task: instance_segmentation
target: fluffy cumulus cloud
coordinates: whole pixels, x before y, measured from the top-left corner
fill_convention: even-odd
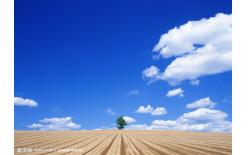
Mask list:
[[[180,88],[176,88],[178,89],[169,90],[166,96],[169,97],[178,96],[183,97],[184,96],[183,92],[184,94],[184,90]]]
[[[151,113],[152,112],[154,108],[152,107],[150,106],[152,105],[148,105],[145,107],[146,106],[141,106],[135,111],[138,113]]]
[[[154,109],[151,113],[151,115],[163,115],[167,114],[167,110],[163,107],[158,107]]]
[[[148,85],[149,84],[158,80],[159,79],[161,74],[159,69],[155,66],[151,66],[147,68],[142,72],[142,77],[145,79],[149,79]]]
[[[168,121],[162,120],[154,120],[151,124],[150,128],[153,129],[163,129],[161,128],[165,129],[169,129],[172,128],[177,125],[177,122],[176,121],[166,120]]]
[[[80,124],[77,124],[72,121],[72,117],[63,117],[61,118],[46,118],[41,120],[37,123],[33,123],[33,124],[26,126],[29,128],[37,130],[46,130],[44,131],[53,130],[74,130],[82,128]]]
[[[25,99],[21,97],[14,97],[14,105],[18,106],[22,106],[37,107],[38,105],[39,104],[35,101],[31,99]]]
[[[192,112],[186,113],[181,116],[176,120],[179,125],[175,127],[178,129],[184,130],[199,131],[231,131],[231,122],[227,120],[226,120],[228,116],[226,113],[220,110],[211,109],[205,108],[199,108],[201,109],[196,109],[196,110]]]
[[[127,122],[125,123],[130,124],[135,122],[137,121],[133,118],[128,116],[124,116],[123,119]]]
[[[147,130],[148,127],[147,124],[133,124],[126,127],[128,128],[126,129],[131,130]]]
[[[134,112],[139,113],[147,114],[146,113],[153,115],[163,115],[167,114],[167,111],[165,107],[157,107],[155,108],[150,105],[145,106],[147,107],[143,106],[141,106]]]
[[[232,128],[232,124],[231,122],[227,120],[228,115],[224,112],[220,110],[211,109],[205,108],[199,108],[194,111],[186,113],[185,113],[179,117],[175,120],[155,120],[149,125],[145,124],[139,125],[140,124],[135,124],[131,126],[128,127],[128,129],[139,130],[175,130],[194,131],[198,131],[219,132],[231,132]]]
[[[156,66],[152,66],[148,68],[143,71],[143,76],[151,81],[160,80],[164,80],[169,82],[170,84],[175,85],[185,80],[190,80],[192,84],[199,85],[198,77],[216,74],[231,70],[232,66],[232,15],[219,13],[215,16],[207,19],[204,18],[198,21],[190,21],[178,27],[173,28],[166,33],[162,35],[159,41],[154,48],[154,53],[161,57],[166,59],[171,57],[175,58],[165,69],[162,73]]]
[[[159,71],[159,69],[155,66],[150,66],[150,67],[145,69],[143,72],[144,77],[151,78],[157,75],[158,75]]]
[[[189,109],[198,108],[214,108],[216,105],[216,103],[211,100],[210,97],[205,97],[207,98],[202,98],[198,100],[188,104],[185,106]]]

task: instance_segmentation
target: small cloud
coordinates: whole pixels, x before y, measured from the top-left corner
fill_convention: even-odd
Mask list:
[[[72,121],[72,117],[63,117],[61,118],[45,118],[41,120],[37,123],[33,123],[33,124],[26,126],[29,128],[34,129],[47,131],[50,130],[74,130],[82,128],[80,124],[77,124]]]
[[[126,124],[130,124],[135,122],[137,121],[133,118],[128,116],[124,116],[123,119],[128,123]]]
[[[140,94],[140,91],[136,89],[132,90],[126,93],[126,96],[135,96]]]
[[[178,89],[169,90],[166,96],[168,97],[172,97],[177,96],[183,97],[184,96],[183,92],[184,94],[184,90],[180,88],[176,88]]]
[[[167,110],[163,107],[158,107],[152,111],[151,114],[152,115],[163,115],[167,114]]]
[[[166,120],[168,121],[162,120],[156,120],[152,122],[152,125],[155,126],[165,126],[172,127],[178,124],[177,123],[176,121]]]
[[[186,105],[186,108],[190,109],[197,108],[214,108],[216,105],[216,103],[212,101],[209,97],[205,97],[207,98],[202,98],[198,100],[193,102]]]
[[[21,97],[15,97],[14,100],[14,105],[18,106],[22,106],[37,107],[38,105],[39,104],[35,101],[31,99],[25,99]]]
[[[189,83],[194,86],[199,86],[200,82],[200,80],[193,80]]]
[[[109,109],[106,109],[107,114],[115,116],[113,115],[117,115],[116,114],[113,110]]]
[[[154,108],[150,105],[145,106],[147,107],[143,106],[141,106],[134,112],[139,113],[144,113],[142,114],[150,113],[150,114],[155,116],[156,115],[163,115],[167,114],[167,111],[165,107],[158,107]]]
[[[141,106],[135,111],[138,113],[151,113],[153,111],[153,107],[150,106],[152,105],[147,105],[146,107],[142,106]]]
[[[155,66],[153,65],[149,67],[144,70],[143,69],[142,76],[144,79],[149,79],[148,84],[152,83],[158,80],[158,76],[160,76],[160,72],[159,69]]]

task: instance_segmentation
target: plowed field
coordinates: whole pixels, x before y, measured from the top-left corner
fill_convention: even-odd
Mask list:
[[[43,154],[50,155],[83,155],[81,154],[90,155],[168,155],[224,155],[231,154],[232,150],[232,139],[231,134],[217,133],[190,132],[172,131],[134,131],[128,130],[118,131],[112,130],[106,131],[101,131],[15,131],[15,154],[39,155]]]

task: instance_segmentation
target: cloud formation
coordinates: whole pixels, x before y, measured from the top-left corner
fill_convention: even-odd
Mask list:
[[[77,124],[72,121],[72,117],[63,117],[61,118],[45,118],[41,120],[37,123],[33,123],[33,124],[26,126],[29,128],[39,130],[46,130],[44,131],[53,130],[74,130],[82,128],[80,124]]]
[[[169,90],[166,96],[169,97],[179,96],[182,97],[184,96],[184,90],[180,88],[176,88],[178,89]]]
[[[135,111],[138,113],[151,113],[152,112],[154,108],[152,107],[150,106],[152,105],[148,105],[145,107],[146,106],[141,106]]]
[[[211,100],[210,97],[205,97],[207,98],[202,98],[198,100],[193,102],[186,105],[186,108],[190,109],[197,108],[214,108],[216,105],[216,103]]]
[[[163,80],[168,82],[172,85],[178,84],[185,80],[196,81],[199,77],[221,73],[232,69],[232,15],[219,13],[215,16],[208,19],[204,18],[198,21],[190,21],[178,27],[173,28],[166,33],[162,35],[159,41],[154,48],[154,53],[161,57],[166,59],[171,57],[175,58],[165,69],[163,72],[159,72],[159,68],[153,65],[143,71],[143,77],[147,78],[151,82],[158,80]],[[199,82],[193,82],[193,84],[199,84]]]
[[[158,80],[160,76],[161,73],[160,72],[159,68],[157,68],[157,67],[153,65],[149,67],[144,70],[143,69],[142,75],[143,79],[149,79],[148,84],[149,84]]]
[[[190,84],[194,86],[199,86],[200,82],[200,80],[191,80]]]
[[[141,106],[134,112],[139,113],[145,114],[150,113],[152,115],[163,115],[167,114],[167,111],[165,107],[158,107],[154,108],[150,105],[145,106],[147,107],[143,106]]]
[[[125,123],[130,124],[135,122],[137,121],[133,118],[128,116],[124,116],[123,119],[127,122]]]
[[[39,104],[35,101],[31,99],[25,99],[21,97],[14,97],[14,105],[18,106],[22,106],[37,107],[38,105]]]
[[[149,78],[151,78],[155,76],[159,73],[159,69],[155,66],[150,66],[150,67],[145,69],[142,73],[143,73],[144,77]]]
[[[167,110],[163,107],[158,107],[154,109],[151,113],[151,115],[155,115],[155,116],[159,115],[163,115],[167,114]]]
[[[139,130],[177,130],[192,131],[196,131],[217,132],[231,132],[232,128],[232,124],[231,122],[227,120],[228,115],[224,112],[220,110],[211,109],[205,108],[199,108],[194,111],[186,113],[185,113],[179,117],[175,120],[154,120],[150,125],[144,124],[138,125],[140,124],[134,124],[130,126],[128,126],[128,129]]]

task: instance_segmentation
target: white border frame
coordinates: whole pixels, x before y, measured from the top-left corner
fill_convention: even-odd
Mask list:
[[[248,31],[248,22],[247,18],[248,12],[248,1],[246,0],[233,1],[233,51],[234,51],[233,58],[233,122],[233,155],[240,155],[247,154],[248,150],[247,148],[248,128],[248,97],[247,93],[248,83],[247,85],[248,77],[247,71],[248,69],[248,45],[247,41]],[[14,0],[0,0],[0,154],[6,155],[10,155],[14,154],[14,84]]]
[[[0,0],[0,154],[5,155],[10,155],[14,154],[14,0]]]
[[[233,108],[232,106],[233,118],[232,122],[233,128],[233,143],[232,141],[233,147],[233,155],[248,155],[248,147],[247,143],[248,133],[248,91],[247,92],[248,85],[247,83],[248,79],[248,73],[247,75],[248,67],[248,38],[247,40],[248,32],[248,4],[248,0],[234,0],[233,3],[233,15],[232,19],[233,35],[233,47],[232,49],[233,53],[232,57],[233,63],[232,70],[233,76],[233,80],[232,84],[233,88],[233,92],[232,96],[233,100]]]

